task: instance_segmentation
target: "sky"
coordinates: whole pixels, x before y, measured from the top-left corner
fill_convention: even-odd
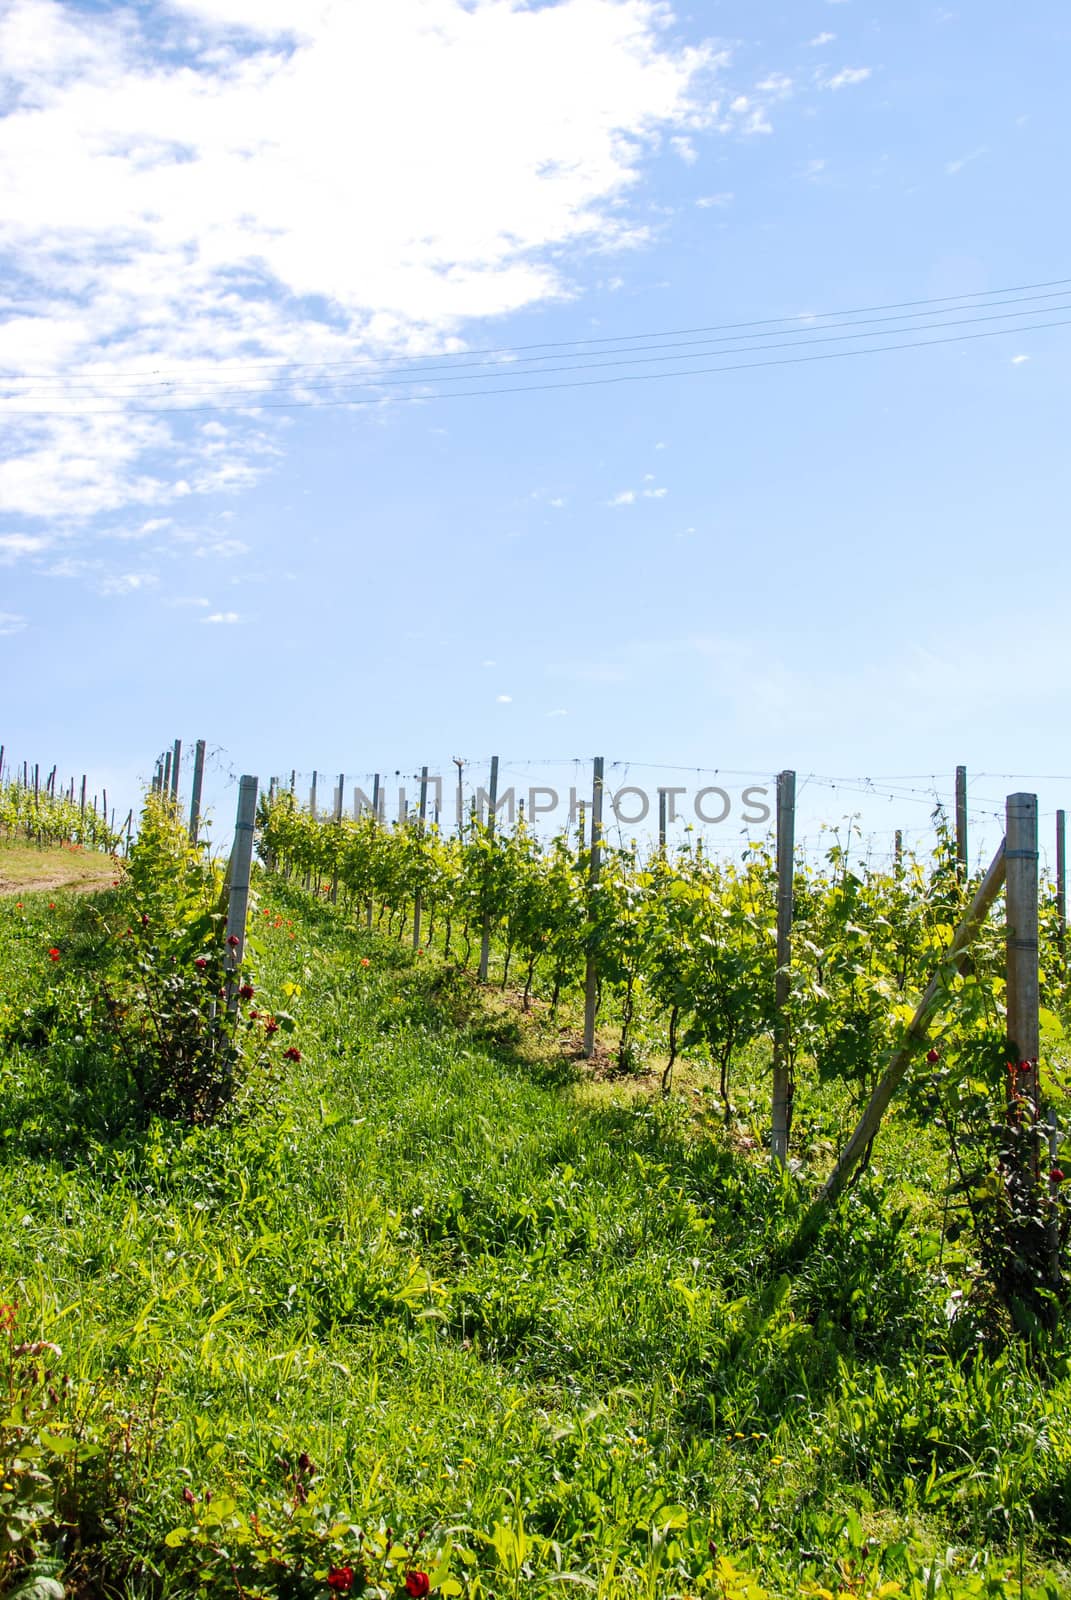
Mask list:
[[[1071,791],[1066,741],[1071,217],[1067,209],[1069,13],[1061,0],[903,5],[903,0],[713,0],[675,7],[652,0],[179,0],[123,5],[0,0],[0,741],[11,759],[82,774],[128,806],[173,738],[208,740],[213,803],[225,818],[236,774],[369,774],[484,773],[493,752],[518,786],[587,784],[591,756],[605,754],[610,785],[723,784],[735,798],[714,842],[739,838],[741,788],[796,769],[805,833],[855,814],[870,849],[889,849],[894,827],[921,841],[958,762],[969,767],[972,826],[981,846],[1013,788],[1039,792],[1044,840]]]

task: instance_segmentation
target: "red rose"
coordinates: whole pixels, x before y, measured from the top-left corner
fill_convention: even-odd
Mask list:
[[[284,1053],[284,1059],[296,1063],[301,1061],[301,1051],[296,1047],[291,1045]]]
[[[265,1025],[265,1030],[268,1035],[274,1034],[278,1029],[279,1025],[274,1018],[267,1018]]]
[[[240,943],[239,935],[233,934],[227,938],[227,943],[232,949],[237,947]]]
[[[195,1502],[195,1496],[188,1486],[183,1488],[182,1494],[182,1498],[185,1503],[192,1506]]]
[[[60,951],[57,947],[53,947],[48,950],[49,959],[54,962],[58,962],[60,959]]]
[[[244,1001],[250,1001],[254,996],[255,991],[253,985],[247,983],[241,986],[239,990],[239,998]]]
[[[932,1065],[937,1063],[940,1058],[939,1053],[935,1047],[928,1050],[926,1057],[927,1062]]]
[[[412,1597],[425,1597],[430,1594],[431,1586],[428,1574],[422,1571],[412,1571],[406,1574],[405,1583],[406,1594]]]
[[[1050,1181],[1056,1184],[1061,1183],[1065,1181],[1065,1174],[1061,1168],[1055,1166],[1050,1169],[1049,1175]]]
[[[201,971],[205,970],[208,964],[207,959],[203,957],[195,958],[194,964],[196,969]]]
[[[347,1593],[351,1590],[354,1580],[354,1570],[350,1565],[330,1568],[326,1580],[328,1588],[337,1593]]]

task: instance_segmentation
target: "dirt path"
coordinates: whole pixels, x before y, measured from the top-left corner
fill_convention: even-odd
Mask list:
[[[116,880],[116,868],[112,858],[97,853],[61,846],[42,849],[20,844],[0,843],[0,897],[62,890],[87,891],[110,886]]]

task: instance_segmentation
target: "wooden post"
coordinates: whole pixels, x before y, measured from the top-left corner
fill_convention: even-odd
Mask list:
[[[791,934],[793,916],[795,793],[795,771],[785,770],[777,776],[776,850],[778,883],[777,894],[775,1009],[771,1151],[774,1160],[784,1167],[787,1157],[791,1118],[791,1079],[787,1008],[790,992]]]
[[[603,783],[604,779],[604,757],[594,757],[591,823],[591,841],[589,857],[589,947],[586,961],[583,1054],[588,1060],[594,1053],[596,1009],[598,986],[598,974],[594,951],[591,944],[595,910],[593,898],[599,879],[601,862]]]
[[[373,777],[372,809],[373,827],[378,827],[379,822],[380,798],[380,775],[376,772]],[[372,931],[373,923],[374,901],[373,896],[370,890],[368,898],[366,925],[368,933]]]
[[[258,784],[257,776],[242,775],[240,781],[234,840],[230,859],[227,907],[225,963],[226,975],[226,1003],[228,1011],[233,1014],[238,1006],[238,989],[237,974],[244,953]]]
[[[799,1258],[822,1223],[830,1208],[865,1155],[877,1133],[884,1114],[906,1072],[915,1051],[925,1042],[927,1025],[943,1003],[948,976],[966,969],[966,952],[1005,881],[1005,844],[1003,840],[956,931],[942,966],[930,980],[859,1121],[818,1198],[807,1213],[785,1258],[789,1260]]]
[[[586,802],[582,800],[578,804],[577,835],[578,847],[581,851],[585,848],[586,840]]]
[[[489,800],[488,836],[493,848],[495,826],[495,809],[497,800],[499,759],[496,754],[491,761]],[[491,924],[490,912],[488,908],[484,913],[483,920],[479,969],[479,978],[481,982],[487,982],[489,961]]]
[[[102,795],[102,816],[105,828],[106,830],[108,826],[108,814],[107,791],[103,788]]]
[[[171,798],[177,805],[182,744],[180,739],[175,739],[174,744],[171,777]]]
[[[0,784],[3,780],[3,772],[5,748],[3,744],[0,744]]]
[[[456,805],[458,837],[463,839],[464,826],[463,758],[453,757],[453,761],[458,770]]]
[[[894,866],[897,873],[902,870],[903,862],[903,841],[902,830],[896,829],[894,837]]]
[[[133,814],[132,807],[127,816],[124,830],[126,838],[125,849],[125,856],[129,858],[131,848],[132,836],[132,822]]]
[[[83,773],[81,781],[80,808],[80,818],[84,820],[86,805],[87,776]]]
[[[667,796],[664,789],[660,788],[658,792],[658,823],[659,851],[664,857],[667,847]]]
[[[1018,1065],[1017,1080],[1011,1091],[1009,1109],[1017,1124],[1023,1120],[1017,1113],[1028,1107],[1031,1128],[1037,1121],[1039,1100],[1038,1067],[1039,1045],[1038,902],[1038,859],[1037,796],[1020,793],[1009,796],[1006,803],[1006,943],[1008,1060]],[[1035,1181],[1038,1175],[1039,1154],[1035,1135],[1021,1142],[1019,1167],[1030,1167]]]
[[[313,769],[310,793],[310,811],[313,821],[316,821],[317,815],[317,771]]]
[[[420,777],[418,830],[421,838],[424,836],[427,812],[428,768],[425,764],[421,770]],[[413,948],[416,952],[420,947],[422,908],[422,898],[419,888],[414,897],[413,924]]]
[[[967,775],[965,766],[957,766],[955,776],[955,825],[957,872],[961,882],[965,882],[968,875],[967,791]]]
[[[206,741],[198,738],[195,749],[195,758],[189,822],[189,838],[191,843],[196,845],[198,841],[205,760]]]
[[[1059,952],[1063,957],[1066,953],[1067,904],[1066,897],[1066,811],[1058,810],[1056,814],[1056,885],[1057,907],[1057,935]]]
[[[34,792],[35,802],[39,800],[39,764],[35,762],[34,769]]]
[[[171,779],[172,753],[169,749],[164,756],[164,768],[161,783],[161,794],[165,799],[171,794]]]
[[[296,769],[292,769],[290,781],[289,791],[292,796],[296,793]]]
[[[343,807],[344,785],[345,774],[340,772],[335,802],[334,819],[337,828],[341,829]],[[332,876],[331,893],[332,903],[337,903],[338,885],[337,863]],[[335,843],[337,848],[340,841],[336,839]]]

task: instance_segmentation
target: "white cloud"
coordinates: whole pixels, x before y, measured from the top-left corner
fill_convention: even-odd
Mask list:
[[[507,704],[512,703],[512,696],[507,694],[499,694],[496,698],[496,703],[503,704]]]
[[[1020,365],[1029,362],[1031,356],[1024,354],[1017,354],[1011,358],[1011,364],[1016,365]]]
[[[558,509],[565,507],[566,502],[564,497],[559,496],[551,499],[549,503],[551,507]]]
[[[485,668],[492,668],[496,666],[496,661],[492,659],[487,659],[482,662],[482,666]]]
[[[636,491],[629,489],[618,492],[606,503],[612,507],[634,504],[636,498]]]
[[[645,238],[625,204],[659,139],[672,138],[687,161],[691,132],[710,124],[710,75],[725,66],[724,54],[673,40],[662,0],[563,0],[539,7],[509,0],[397,0],[369,7],[342,0],[151,0],[138,7],[93,9],[62,0],[10,0],[0,16],[0,280],[20,284],[18,305],[0,296],[0,371],[26,377],[0,385],[0,512],[85,523],[105,513],[249,487],[271,465],[274,449],[255,404],[284,384],[287,397],[332,398],[341,390],[308,390],[305,379],[325,363],[462,348],[467,319],[495,317],[571,294],[569,253],[633,246]],[[232,405],[225,420],[146,415],[146,406]]]
[[[97,586],[98,592],[105,596],[127,594],[158,586],[159,578],[152,573],[136,572],[116,575],[102,579]]]
[[[48,537],[16,533],[7,535],[0,535],[0,565],[9,565],[20,557],[39,553],[50,545],[51,541]]]
[[[822,88],[836,91],[848,86],[854,86],[867,80],[871,75],[872,71],[871,67],[853,67],[844,69],[823,81]]]
[[[808,41],[808,47],[813,48],[820,48],[827,44],[835,41],[836,35],[831,32],[823,31]]]
[[[240,619],[239,613],[232,611],[217,611],[202,619],[202,623],[216,625],[229,625],[238,623]]]
[[[680,159],[688,165],[694,165],[698,159],[698,153],[691,138],[684,136],[675,136],[670,139],[671,146]]]
[[[704,209],[729,206],[734,198],[733,192],[722,192],[697,198],[695,204],[698,208]],[[655,448],[663,448],[657,444]]]
[[[7,612],[0,612],[0,637],[15,634],[22,631],[27,625],[27,619],[19,614]]]
[[[955,176],[968,165],[988,153],[988,147],[980,147],[964,157],[950,161],[945,164],[945,173],[949,176]]]
[[[643,494],[644,498],[653,499],[661,499],[666,497],[668,490],[664,487],[643,490]]]
[[[556,708],[545,714],[551,718],[556,718],[563,717],[568,715],[568,711],[563,708]]]

